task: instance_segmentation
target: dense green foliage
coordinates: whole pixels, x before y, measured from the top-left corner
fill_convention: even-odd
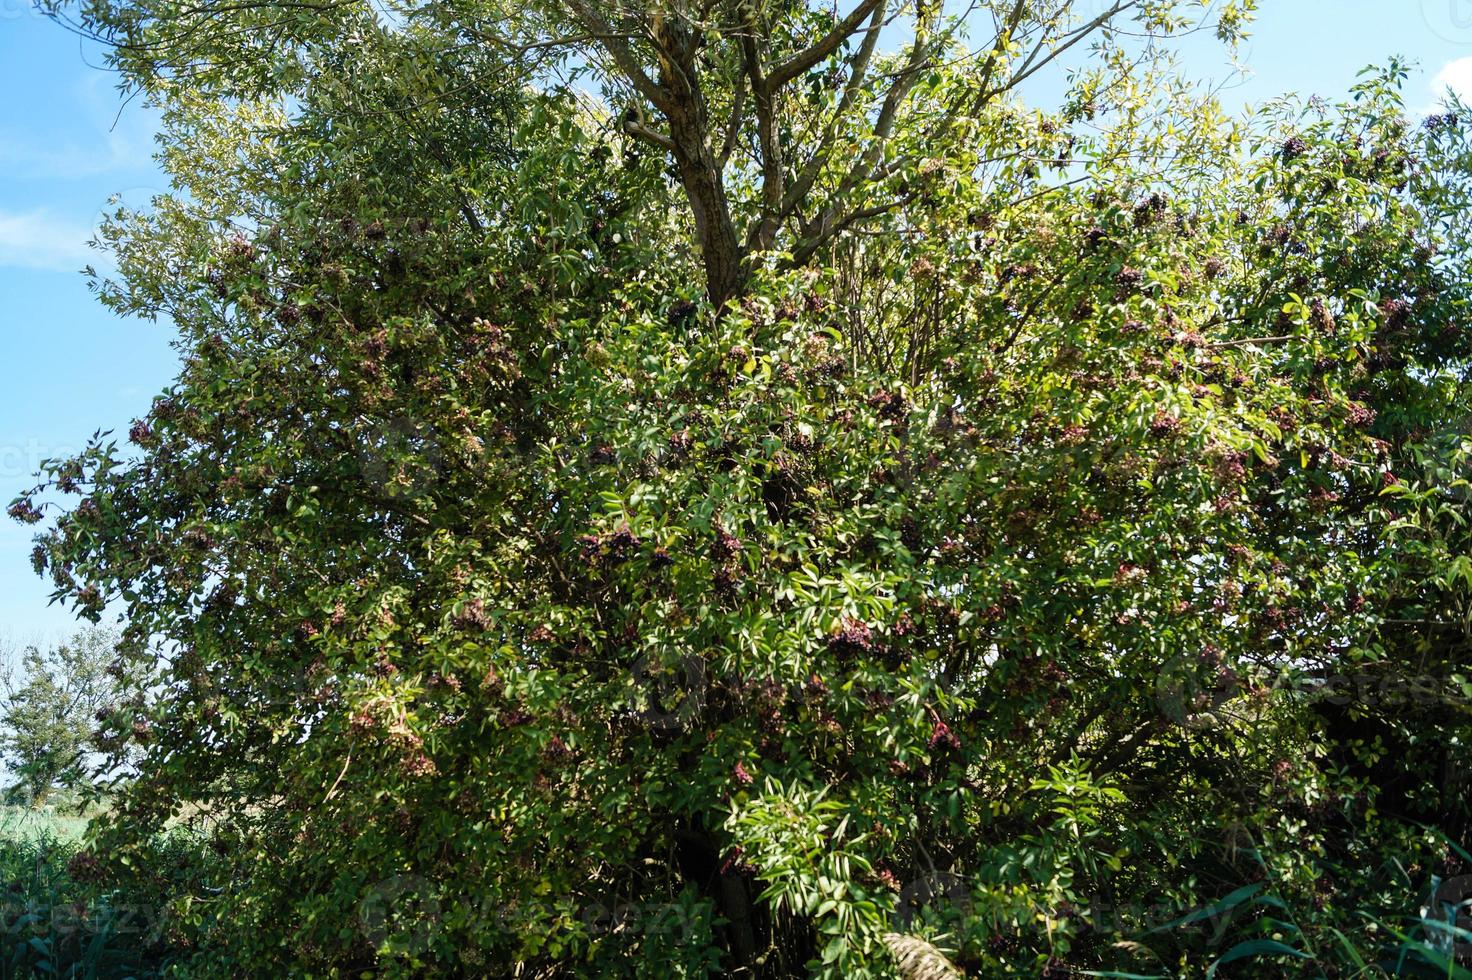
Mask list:
[[[76,839],[82,821],[31,808],[0,812],[0,878],[6,885],[0,900],[0,978],[22,980],[37,977],[102,980],[163,976],[190,957],[189,938],[171,924],[166,895],[176,890],[200,888],[208,875],[209,861],[197,842],[179,834],[161,840],[146,853],[153,873],[137,876],[124,887],[101,880],[96,862]]]
[[[143,756],[97,832],[98,874],[136,882],[156,834],[173,820],[196,824],[221,857],[212,877],[173,881],[169,907],[199,976],[247,972],[611,976],[890,976],[928,940],[974,975],[1378,975],[1421,964],[1454,975],[1433,897],[1464,873],[1472,566],[1467,547],[1467,133],[1455,115],[1413,126],[1399,97],[1400,67],[1368,76],[1343,105],[1285,103],[1244,125],[1171,76],[1155,45],[1189,24],[1171,4],[1117,4],[1118,22],[1155,35],[1144,55],[1100,21],[1097,50],[1056,112],[1023,104],[1030,38],[1067,42],[1069,5],[988,4],[1002,39],[968,60],[934,8],[913,7],[913,44],[883,56],[870,40],[897,10],[872,2],[832,49],[830,15],[802,6],[651,12],[628,48],[583,5],[517,14],[440,1],[384,26],[365,8],[233,7],[201,26],[195,8],[149,2],[81,11],[166,115],[163,160],[181,191],[109,226],[121,273],[99,289],[117,311],[171,318],[185,366],[123,446],[104,438],[11,508],[25,522],[75,492],[38,543],[35,562],[84,613],[124,603],[132,638],[154,644],[160,672],[97,732],[101,747]],[[575,40],[528,44],[572,18],[607,45],[559,62]]]

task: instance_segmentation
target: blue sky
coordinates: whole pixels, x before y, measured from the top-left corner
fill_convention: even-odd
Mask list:
[[[96,428],[125,429],[174,373],[168,325],[119,320],[95,303],[77,269],[97,258],[85,245],[110,195],[120,192],[129,203],[143,203],[165,183],[150,159],[155,118],[135,104],[123,107],[112,75],[100,69],[98,51],[33,12],[26,0],[0,0],[0,172],[0,407],[0,503],[27,485],[40,459],[77,449]],[[1250,104],[1290,91],[1332,98],[1348,89],[1360,67],[1399,54],[1414,60],[1423,69],[1408,93],[1413,106],[1429,108],[1446,83],[1472,93],[1472,0],[1261,0],[1263,11],[1242,56],[1253,76],[1232,90],[1229,99]],[[62,635],[74,626],[66,611],[46,604],[47,587],[29,569],[31,530],[0,518],[0,638],[35,639]],[[1190,72],[1201,77],[1224,78],[1228,69],[1217,45],[1192,43],[1187,49]],[[1100,5],[1105,0],[1078,0],[1081,8]]]
[[[97,50],[84,50],[77,38],[31,11],[26,0],[0,0],[0,155],[0,418],[0,502],[5,504],[30,481],[40,459],[79,449],[96,428],[125,428],[173,374],[174,361],[165,324],[121,321],[95,302],[78,270],[99,258],[86,245],[111,193],[144,200],[164,184],[151,160],[154,120],[135,106],[121,109],[115,76],[96,68]],[[32,529],[0,519],[0,635],[22,640],[60,635],[74,626],[61,607],[47,607],[47,584],[34,576],[28,564]]]

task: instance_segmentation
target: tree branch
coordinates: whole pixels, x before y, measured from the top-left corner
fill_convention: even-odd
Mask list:
[[[827,161],[843,118],[848,114],[867,77],[868,70],[887,11],[887,0],[881,0],[874,9],[870,24],[860,48],[851,62],[846,88],[827,131],[802,172],[788,189],[779,205],[776,220],[778,224],[794,214],[796,209],[807,195]]]
[[[732,99],[732,106],[721,150],[717,159],[717,164],[720,170],[724,171],[739,139],[741,126],[745,117],[745,106],[748,89],[748,77],[744,72],[739,75]]]
[[[769,76],[769,86],[775,91],[832,54],[848,37],[854,33],[875,8],[880,5],[881,0],[863,0],[827,34],[808,48],[791,56],[774,66]]]
[[[782,145],[777,132],[774,90],[761,67],[759,51],[754,36],[748,33],[742,37],[742,48],[745,68],[750,81],[756,111],[762,173],[762,213],[748,237],[747,247],[763,251],[770,246],[775,237],[781,203],[785,195],[785,173],[782,155]]]
[[[1118,0],[1111,7],[1086,24],[1065,36],[1066,40],[1053,47],[1040,42],[1019,68],[1017,73],[1009,80],[1007,88],[1013,88],[1021,84],[1035,73],[1054,61],[1080,41],[1097,31],[1121,13],[1138,5],[1141,0]],[[1034,65],[1034,61],[1045,47],[1049,48],[1047,56]]]
[[[625,119],[622,127],[624,132],[643,140],[669,153],[675,153],[675,144],[671,138],[644,125],[636,119]]]
[[[857,223],[889,212],[913,200],[914,194],[899,197],[883,203],[855,209],[840,218],[834,219],[832,209],[828,209],[808,224],[811,229],[819,220],[825,223],[816,227],[813,234],[800,243],[793,251],[790,264],[794,269],[806,263],[819,249],[836,235]]]
[[[625,39],[625,35],[615,31],[612,27],[587,0],[568,0],[569,5],[588,32],[598,38],[600,46],[612,57],[619,68],[635,87],[637,91],[663,112],[668,113],[673,109],[673,103],[663,89],[653,81],[643,69]]]
[[[794,262],[805,261],[837,233],[863,217],[872,216],[855,211],[841,219],[837,218],[838,202],[860,185],[873,170],[881,157],[897,119],[899,109],[916,83],[929,56],[931,46],[927,37],[929,24],[917,23],[915,40],[910,57],[888,93],[875,122],[869,147],[854,164],[826,206],[822,207],[803,227],[799,237],[807,241],[793,252]],[[902,199],[896,199],[875,213],[883,213],[898,205]],[[930,24],[934,24],[935,14],[931,14]]]

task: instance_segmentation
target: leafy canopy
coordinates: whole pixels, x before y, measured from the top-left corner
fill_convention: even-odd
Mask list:
[[[1404,923],[1456,869],[1469,814],[1458,762],[1468,735],[1466,473],[1467,136],[1456,115],[1413,127],[1398,94],[1403,68],[1368,74],[1344,104],[1282,102],[1245,124],[1169,72],[1167,37],[1204,26],[1236,39],[1246,6],[1118,2],[1081,22],[1071,4],[981,3],[959,17],[932,5],[633,7],[424,3],[384,16],[366,5],[181,5],[150,2],[59,9],[115,45],[117,65],[164,110],[162,157],[179,190],[108,225],[120,272],[99,293],[118,312],[168,317],[178,329],[182,373],[121,445],[105,436],[11,508],[44,529],[35,562],[84,613],[122,601],[132,636],[158,647],[152,696],[98,734],[114,747],[148,739],[97,843],[116,875],[169,820],[210,833],[227,869],[210,893],[170,893],[204,974],[273,968],[299,973],[635,975],[885,976],[943,956],[979,975],[1065,975],[1076,969],[1199,976],[1255,956],[1268,971],[1362,969],[1396,930],[1426,963],[1447,955]],[[1091,48],[1061,107],[1026,106],[1018,87],[1047,63]]]

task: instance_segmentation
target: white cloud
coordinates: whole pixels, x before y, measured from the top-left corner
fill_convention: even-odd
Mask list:
[[[46,270],[77,271],[87,264],[96,262],[98,253],[86,245],[94,233],[91,226],[55,217],[44,211],[17,214],[0,211],[0,266],[14,266]]]
[[[133,104],[120,104],[116,90],[102,84],[108,79],[100,72],[88,72],[73,86],[68,104],[73,110],[62,122],[22,132],[0,132],[0,168],[7,176],[48,179],[79,179],[119,173],[143,173],[156,171],[154,134],[160,124],[157,111]]]
[[[149,148],[123,133],[108,132],[92,147],[74,144],[42,147],[0,134],[0,166],[9,176],[30,178],[67,179],[85,178],[117,173],[150,171],[153,166]]]
[[[109,74],[99,71],[82,72],[70,89],[66,104],[71,111],[61,121],[18,133],[12,131],[0,133],[0,166],[7,174],[19,177],[51,179],[77,179],[109,174],[152,172],[154,168],[154,134],[160,124],[158,112],[134,102],[122,102]]]
[[[1472,56],[1451,60],[1439,70],[1432,82],[1433,94],[1438,101],[1444,98],[1449,89],[1464,101],[1472,101]]]

